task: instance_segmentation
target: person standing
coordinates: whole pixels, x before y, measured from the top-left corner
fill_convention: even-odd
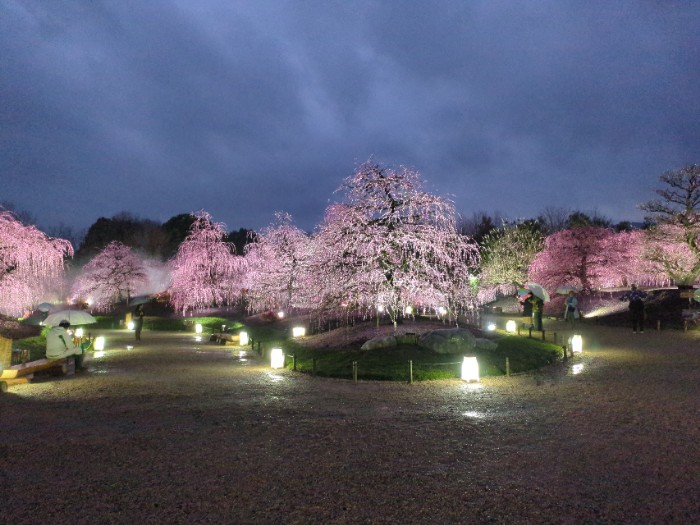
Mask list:
[[[532,294],[528,300],[531,305],[532,309],[532,322],[531,326],[538,331],[542,331],[543,327],[542,322],[543,309],[544,305],[544,301],[540,298]]]
[[[144,310],[143,305],[138,305],[134,311],[135,321],[135,341],[141,341],[141,333],[143,328],[144,320]]]
[[[576,319],[580,317],[580,313],[578,309],[578,301],[575,295],[574,291],[569,291],[568,295],[566,299],[565,304],[564,319],[569,322],[573,325]]]
[[[633,284],[630,291],[626,292],[620,299],[622,301],[629,301],[629,307],[633,332],[635,334],[639,330],[640,333],[644,333],[644,328],[645,306],[644,301],[647,297],[646,293],[638,289],[636,285]]]

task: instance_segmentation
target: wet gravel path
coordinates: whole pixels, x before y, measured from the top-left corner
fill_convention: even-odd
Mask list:
[[[688,523],[700,523],[700,333],[654,332],[634,336],[623,328],[582,327],[587,349],[583,356],[546,371],[467,384],[457,380],[411,384],[328,380],[286,371],[274,372],[254,357],[233,349],[195,342],[192,335],[145,333],[142,344],[127,352],[128,334],[111,333],[107,355],[90,363],[90,371],[70,378],[49,378],[30,384],[13,386],[0,399],[0,523]]]

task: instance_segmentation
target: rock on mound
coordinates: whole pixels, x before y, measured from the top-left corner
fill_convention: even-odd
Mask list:
[[[444,329],[427,332],[419,336],[412,334],[379,337],[368,340],[362,345],[361,350],[373,350],[392,347],[401,344],[414,344],[440,354],[459,354],[477,349],[488,350],[494,350],[497,346],[496,342],[475,337],[473,333],[466,329],[455,328],[453,329]]]

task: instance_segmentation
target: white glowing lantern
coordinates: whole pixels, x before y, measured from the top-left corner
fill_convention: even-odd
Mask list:
[[[495,331],[496,329],[496,324],[494,323],[489,323],[487,326],[487,330],[490,331]]]
[[[582,337],[583,336],[576,334],[571,337],[571,349],[572,353],[582,353]]]
[[[575,375],[577,375],[583,372],[584,365],[582,364],[574,364],[572,368],[572,373]]]
[[[297,326],[292,328],[292,334],[294,338],[300,337],[304,337],[306,333],[305,327],[304,327]]]
[[[447,312],[446,308],[441,306],[441,307],[438,308],[438,311],[440,315],[445,315]]]
[[[280,311],[277,313],[277,317],[280,319],[283,319],[285,315],[286,314],[282,311]]]
[[[75,332],[75,336],[80,338],[83,337],[84,331],[82,327],[78,327]]]
[[[479,369],[477,359],[476,357],[467,357],[465,356],[463,360],[461,374],[461,379],[468,382],[473,381],[479,381]]]
[[[381,313],[384,312],[385,309],[383,305],[382,306],[381,304],[377,306],[377,311]]]
[[[506,324],[506,331],[509,333],[516,333],[517,329],[517,326],[516,321],[512,320],[508,320]]]
[[[88,298],[86,302],[88,306],[92,306],[94,302],[93,299],[89,298]]]
[[[127,327],[129,330],[133,330],[135,326],[133,321],[129,321],[127,325]]]
[[[271,351],[271,367],[274,369],[282,368],[284,366],[284,362],[285,358],[283,350],[279,348],[273,348]]]
[[[239,337],[240,345],[245,345],[249,344],[249,339],[248,335],[246,331],[242,331],[239,333]]]
[[[94,345],[94,350],[99,351],[103,351],[105,348],[105,337],[103,336],[99,336],[95,338]]]
[[[406,315],[412,315],[413,312],[413,308],[410,306],[406,306],[404,311]]]
[[[197,323],[195,326],[195,333],[200,334],[203,332],[203,328],[201,323]]]

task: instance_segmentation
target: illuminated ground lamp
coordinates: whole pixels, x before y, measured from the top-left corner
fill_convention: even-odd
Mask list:
[[[506,324],[506,332],[511,333],[516,333],[517,331],[517,326],[516,321],[512,320],[508,320]]]
[[[479,369],[477,359],[476,357],[467,357],[465,356],[463,360],[461,374],[461,379],[468,382],[474,381],[479,382]]]
[[[245,345],[249,344],[249,339],[248,335],[246,331],[241,331],[239,334],[239,339],[240,345]]]
[[[284,367],[284,362],[285,358],[283,350],[279,348],[273,348],[271,351],[271,368],[276,369]]]
[[[489,331],[495,331],[496,329],[496,324],[494,323],[488,323],[486,329]]]
[[[203,328],[201,323],[197,323],[195,326],[195,333],[200,334],[203,332]]]
[[[584,365],[582,364],[575,364],[574,366],[573,364],[572,371],[573,375],[577,375],[583,372]]]
[[[380,305],[377,306],[377,311],[380,313],[384,312],[384,306],[380,304]]]
[[[82,327],[80,327],[75,330],[75,336],[79,338],[82,338],[84,334],[84,331]]]
[[[99,351],[103,351],[105,348],[105,337],[103,336],[99,336],[95,338],[94,343],[94,350]]]
[[[413,312],[413,308],[410,306],[406,306],[404,311],[406,315],[412,315]]]
[[[306,333],[305,327],[304,327],[297,326],[292,328],[292,336],[295,338],[300,337],[304,337]]]
[[[441,315],[445,315],[447,312],[446,308],[441,306],[441,307],[438,308],[438,313]]]
[[[277,316],[279,319],[283,319],[285,315],[283,311],[279,311],[277,314]]]
[[[577,334],[576,334],[571,337],[571,349],[572,353],[582,353],[582,336]]]
[[[127,324],[127,328],[130,330],[133,330],[135,326],[135,325],[133,321],[129,321]]]

